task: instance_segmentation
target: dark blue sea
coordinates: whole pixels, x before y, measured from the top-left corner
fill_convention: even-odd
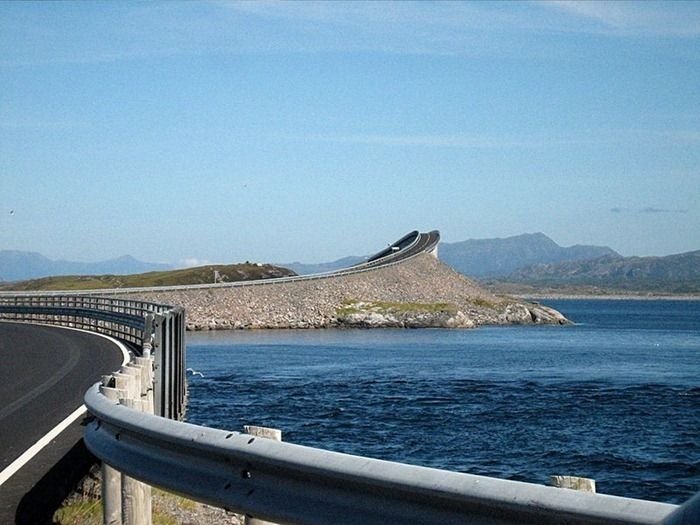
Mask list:
[[[245,423],[280,428],[286,441],[343,452],[482,475],[547,484],[549,475],[558,474],[595,478],[598,492],[679,504],[700,490],[700,301],[545,300],[577,323],[573,326],[486,327],[473,330],[339,330],[197,332],[188,336],[188,364],[205,376],[190,376],[188,422],[239,431]]]

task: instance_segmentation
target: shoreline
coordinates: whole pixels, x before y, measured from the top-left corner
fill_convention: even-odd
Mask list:
[[[686,296],[678,295],[650,295],[618,294],[586,295],[588,294],[566,294],[544,293],[542,294],[511,294],[516,298],[533,301],[548,300],[607,300],[612,301],[616,300],[661,301],[700,301],[700,295],[690,295]]]

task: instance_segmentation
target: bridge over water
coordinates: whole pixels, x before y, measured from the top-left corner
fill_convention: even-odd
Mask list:
[[[42,333],[38,324],[53,324],[108,335],[129,344],[129,362],[91,387],[84,396],[87,407],[94,419],[85,427],[85,442],[91,451],[120,472],[109,471],[104,493],[113,494],[114,479],[138,480],[182,493],[201,501],[281,523],[315,524],[458,523],[570,523],[700,524],[700,494],[681,507],[666,504],[569,490],[414,466],[325,451],[222,430],[205,428],[181,422],[186,397],[184,315],[181,308],[117,297],[125,290],[113,290],[114,297],[91,294],[0,294],[0,320],[33,324],[32,333]],[[436,248],[439,234],[413,232],[363,264],[334,274],[355,274],[397,265]],[[106,520],[127,518],[111,496],[105,502]],[[2,358],[9,361],[23,355],[23,343],[11,348],[3,347]],[[15,433],[15,421],[1,421],[4,438]],[[5,324],[3,330],[23,330],[25,325]],[[99,344],[89,339],[88,346],[100,355]],[[59,362],[74,360],[70,353],[57,358]],[[41,377],[27,375],[29,383],[42,382]],[[326,274],[295,279],[325,279]],[[261,286],[248,283],[216,286]],[[74,393],[82,385],[63,388]],[[25,406],[10,400],[9,406]]]

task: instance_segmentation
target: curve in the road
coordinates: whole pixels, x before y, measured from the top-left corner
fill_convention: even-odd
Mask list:
[[[62,430],[82,414],[83,394],[102,375],[118,369],[125,359],[123,349],[112,340],[96,334],[56,327],[0,322],[0,519],[8,518],[18,504],[17,498],[26,493],[53,465],[32,459],[47,444],[55,440]],[[76,443],[67,443],[66,453]]]

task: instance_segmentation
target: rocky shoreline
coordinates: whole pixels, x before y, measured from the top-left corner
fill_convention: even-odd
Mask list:
[[[569,324],[568,320],[557,311],[542,305],[508,297],[494,295],[429,254],[422,254],[399,264],[361,273],[287,282],[269,282],[247,286],[215,287],[181,290],[155,290],[128,295],[132,298],[165,304],[182,306],[186,309],[187,330],[336,328],[341,327],[389,327],[416,328],[420,327],[469,328],[485,325],[530,324]]]

